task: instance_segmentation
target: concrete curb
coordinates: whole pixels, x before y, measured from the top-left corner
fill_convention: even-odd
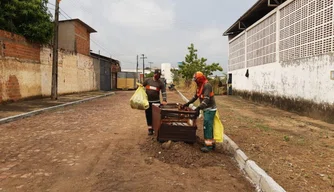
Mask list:
[[[106,94],[88,98],[80,100],[62,104],[54,106],[41,109],[17,115],[4,118],[0,119],[0,125],[21,119],[29,117],[40,114],[45,112],[54,110],[60,108],[82,103],[96,99],[109,96],[115,94],[115,92],[111,92]]]
[[[251,181],[254,185],[255,184],[258,191],[269,192],[285,192],[285,190],[277,183],[262,169],[252,160],[249,159],[246,155],[238,146],[235,142],[226,135],[224,135],[224,138],[223,143],[221,143],[219,147],[233,155],[234,158],[237,162],[240,169],[245,172],[247,176]],[[185,102],[188,102],[188,100],[182,93],[177,90],[176,90]]]

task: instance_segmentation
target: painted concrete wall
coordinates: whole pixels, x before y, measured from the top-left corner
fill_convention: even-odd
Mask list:
[[[334,104],[334,80],[331,79],[330,74],[334,69],[334,34],[333,27],[334,19],[333,15],[334,5],[333,1],[328,1],[316,0],[305,3],[295,0],[288,0],[271,12],[248,28],[229,42],[229,73],[232,73],[232,86],[234,90],[241,91],[247,91],[250,93],[261,93],[266,95],[277,96],[293,99],[304,99],[319,104]],[[323,14],[325,19],[320,19],[315,22],[311,19]],[[317,8],[309,12],[307,8],[316,6]],[[249,70],[249,79],[245,76],[247,69]],[[292,19],[296,17],[300,19]]]
[[[12,58],[6,59],[0,59],[0,102],[9,100],[14,101],[27,97],[31,97],[35,96],[40,95],[41,91],[40,66],[39,64],[31,61],[22,61],[18,59]]]
[[[40,59],[40,46],[37,44],[32,44],[27,41],[24,37],[6,31],[0,30],[0,98],[0,102],[10,100],[15,101],[20,99],[23,97],[31,97],[36,96],[36,93],[41,93],[40,67],[39,63]]]
[[[94,67],[92,58],[84,55],[79,54],[75,54],[72,52],[68,52],[60,51],[59,54],[58,82],[58,93],[61,94],[78,92],[89,91],[98,89],[97,77]],[[41,81],[42,95],[46,96],[51,94],[51,86],[52,64],[52,50],[48,48],[43,48],[41,51]]]
[[[256,92],[261,93],[284,97],[301,98],[309,100],[319,104],[326,103],[334,104],[334,81],[330,77],[330,72],[334,70],[334,53],[320,56],[280,63],[279,62],[249,68],[249,78],[245,77],[246,69],[240,69],[231,72],[233,76],[232,81],[232,88],[242,91]]]
[[[0,103],[4,101],[14,101],[25,98],[32,97],[49,96],[51,93],[52,60],[52,51],[48,48],[42,48],[40,53],[40,62],[31,61],[8,57],[9,58],[4,57],[0,58]],[[79,54],[75,54],[72,52],[59,51],[58,86],[58,93],[61,94],[97,90],[99,85],[97,77],[98,77],[96,69],[94,69],[93,60],[91,57]]]
[[[70,22],[60,22],[59,25],[59,48],[71,51],[75,51],[75,28],[74,23]]]

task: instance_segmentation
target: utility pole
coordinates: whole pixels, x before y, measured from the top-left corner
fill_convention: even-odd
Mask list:
[[[139,64],[138,61],[139,63],[138,59],[139,61],[139,56],[137,54],[137,59],[136,72],[136,79],[138,83],[138,68]],[[140,80],[140,77],[139,78]]]
[[[58,26],[59,18],[59,1],[61,0],[56,0],[55,14],[54,27],[54,31],[53,50],[53,55],[52,72],[52,76],[51,95],[51,99],[53,100],[57,100],[58,98],[58,32],[59,24]]]
[[[144,60],[148,58],[146,57],[145,56],[143,53],[141,59],[143,59],[143,82],[145,78],[145,65]]]

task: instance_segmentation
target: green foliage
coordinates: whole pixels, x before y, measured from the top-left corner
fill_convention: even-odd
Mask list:
[[[148,78],[152,78],[154,76],[154,72],[150,72],[149,74],[145,74],[145,77]]]
[[[12,32],[17,34],[22,35],[32,42],[43,43],[49,43],[49,42],[53,35],[53,25],[51,19],[52,16],[48,10],[47,6],[48,0],[0,0],[0,29]]]
[[[209,80],[210,84],[212,85],[213,89],[215,95],[220,95],[224,90],[222,88],[223,84],[220,77],[216,76],[215,78]]]
[[[286,142],[290,141],[290,137],[285,135],[283,138],[285,142],[286,140]]]
[[[179,72],[177,69],[171,69],[171,71],[174,85],[175,84],[179,84],[180,79]]]
[[[261,124],[257,124],[256,126],[260,129],[264,131],[270,131],[271,129],[269,126]]]
[[[206,76],[212,75],[214,71],[223,71],[222,67],[218,65],[220,64],[218,63],[213,63],[210,65],[206,64],[207,59],[202,57],[203,58],[198,58],[197,51],[199,51],[195,49],[193,44],[192,44],[191,44],[189,48],[188,46],[189,54],[185,56],[185,59],[179,67],[180,67],[179,74],[187,81],[191,80],[195,72],[200,71]]]

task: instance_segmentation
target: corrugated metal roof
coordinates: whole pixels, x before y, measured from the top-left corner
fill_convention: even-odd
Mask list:
[[[240,33],[247,28],[259,20],[279,5],[285,2],[287,0],[259,0],[247,11],[231,26],[225,31],[223,35],[225,36],[230,35],[236,35]]]

